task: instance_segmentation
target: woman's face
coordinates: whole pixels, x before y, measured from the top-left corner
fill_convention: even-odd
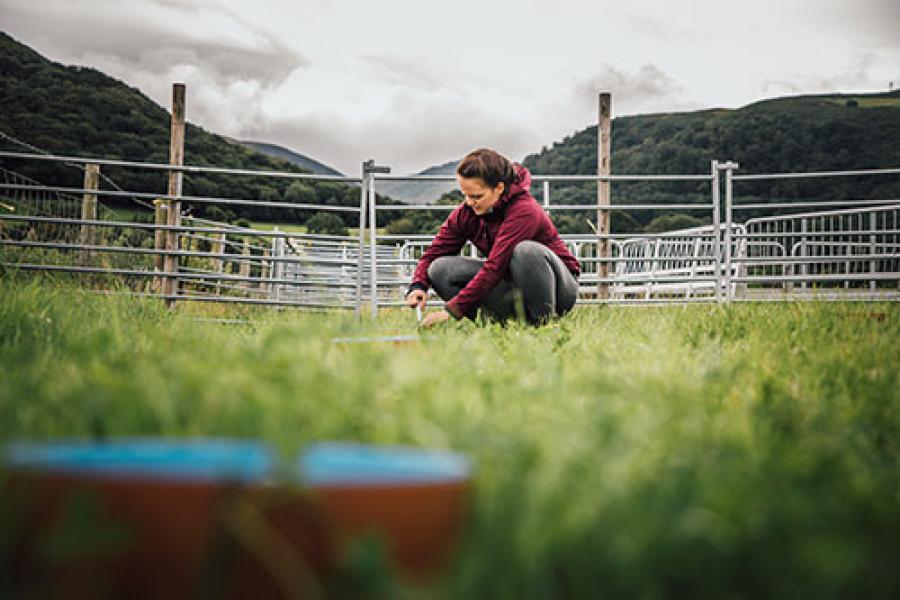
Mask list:
[[[481,216],[490,211],[499,200],[505,188],[505,184],[501,182],[494,188],[489,187],[480,177],[468,178],[457,175],[457,180],[461,191],[464,196],[466,204],[472,208],[476,215]]]

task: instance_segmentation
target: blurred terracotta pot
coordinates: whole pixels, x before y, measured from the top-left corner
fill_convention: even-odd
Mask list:
[[[287,584],[258,547],[269,545],[274,531],[290,540],[294,553],[320,572],[329,569],[329,539],[320,513],[300,489],[272,485],[273,456],[264,445],[254,442],[219,440],[165,440],[133,439],[104,443],[68,442],[13,444],[7,448],[8,492],[4,505],[15,522],[11,530],[14,586],[18,595],[60,597],[190,598],[206,592],[221,596],[242,589],[271,590],[276,596]]]
[[[274,481],[275,461],[272,452],[262,443],[228,440],[170,440],[132,439],[101,443],[75,442],[23,443],[8,445],[4,460],[8,479],[0,506],[8,515],[14,592],[21,596],[78,597],[182,598],[210,595],[217,597],[314,597],[323,595],[328,578],[347,567],[349,549],[361,536],[375,536],[384,543],[391,565],[404,575],[425,576],[436,573],[450,554],[461,532],[469,483],[469,463],[459,455],[408,448],[384,448],[351,444],[319,444],[311,447],[298,458],[298,480]]]
[[[335,528],[336,537],[345,544],[363,535],[375,536],[385,544],[391,562],[403,573],[424,578],[437,573],[451,555],[463,528],[470,488],[471,464],[465,457],[456,453],[407,447],[389,447],[342,443],[324,443],[310,446],[298,459],[298,468],[302,481]]]

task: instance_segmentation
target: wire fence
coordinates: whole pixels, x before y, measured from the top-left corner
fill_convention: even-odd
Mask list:
[[[389,234],[377,227],[380,215],[397,211],[433,211],[442,217],[455,206],[435,204],[389,204],[375,194],[378,182],[456,182],[453,176],[396,176],[371,161],[363,163],[359,177],[162,164],[30,153],[0,151],[0,248],[4,270],[55,273],[97,288],[164,299],[168,302],[212,302],[362,311],[402,305],[415,265],[432,238],[429,233]],[[736,193],[744,183],[790,178],[899,177],[900,169],[813,173],[739,174],[737,163],[712,161],[709,173],[684,175],[533,175],[539,201],[551,217],[599,210],[596,205],[570,202],[572,186],[624,186],[641,182],[673,187],[668,201],[651,201],[623,193],[613,205],[599,209],[607,212],[664,214],[688,213],[700,216],[708,225],[655,233],[608,233],[564,235],[563,239],[581,264],[579,303],[643,304],[803,299],[888,300],[900,299],[900,199],[845,200],[743,201]],[[16,163],[50,160],[88,170],[108,167],[156,171],[162,176],[174,172],[333,182],[359,187],[359,206],[260,200],[255,198],[170,195],[143,190],[123,190],[110,180],[82,187],[47,185],[16,173]],[[172,220],[167,213],[176,202],[200,206],[269,208],[281,225],[268,227],[237,225],[180,213]],[[297,209],[343,215],[359,226],[355,235],[319,235],[306,232],[294,221]],[[133,202],[127,214],[104,206],[104,200]],[[678,186],[691,185],[694,191],[678,201]],[[484,255],[470,243],[462,251],[473,258]],[[773,214],[742,219],[741,215],[762,210]]]

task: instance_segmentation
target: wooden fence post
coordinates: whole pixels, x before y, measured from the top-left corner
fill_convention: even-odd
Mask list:
[[[211,243],[211,253],[217,255],[221,256],[224,252],[226,238],[225,237],[226,233],[214,234],[213,240]],[[222,273],[224,266],[224,260],[221,258],[213,258],[213,266],[217,273]]]
[[[154,249],[156,253],[154,256],[154,271],[159,272],[164,271],[165,266],[164,261],[164,257],[161,253],[165,247],[165,231],[161,229],[154,229]],[[154,199],[154,223],[157,227],[165,225],[167,221],[166,214],[166,202],[161,199]],[[163,293],[163,280],[158,276],[153,278],[152,291],[155,293]]]
[[[270,279],[271,267],[271,261],[267,260],[271,254],[269,249],[264,249],[262,253],[261,271],[260,276],[262,280]],[[263,281],[259,282],[259,289],[262,291],[267,291],[271,285]]]
[[[14,207],[5,203],[0,202],[0,239],[3,239],[4,235],[3,231],[4,227],[3,210],[7,211],[14,212]],[[1,252],[6,249],[4,245],[0,250]]]
[[[599,96],[598,143],[598,150],[597,175],[602,176],[608,176],[611,172],[611,94],[603,91]],[[610,257],[610,213],[606,207],[610,207],[610,181],[598,181],[597,216],[598,250],[597,257],[603,259]],[[597,293],[599,299],[605,299],[609,297],[609,283],[601,281],[609,276],[609,262],[598,262],[597,272],[599,280]]]
[[[243,258],[240,263],[239,272],[239,276],[242,277],[249,278],[251,270],[251,261],[250,263],[251,251],[250,246],[245,238],[244,240],[241,253]],[[251,282],[245,281],[238,282],[238,287],[243,287],[249,289],[251,288]]]
[[[276,280],[270,289],[270,298],[279,301],[282,287],[280,283],[284,270],[284,263],[280,260],[284,255],[284,238],[280,236],[276,237],[273,236],[272,243],[272,255],[274,260],[272,262],[272,279]],[[361,278],[357,283],[357,294],[361,289]],[[276,234],[280,231],[276,225],[273,230]],[[357,317],[360,309],[359,304],[357,304]],[[364,210],[361,210],[361,215],[365,214]],[[357,299],[361,298],[358,294]],[[360,238],[362,240],[362,233]]]
[[[169,164],[173,166],[182,166],[184,157],[185,116],[185,84],[176,82],[173,86],[170,143]],[[181,222],[181,204],[179,200],[170,199],[167,204],[166,224],[171,227],[179,227]],[[168,177],[168,196],[177,197],[182,194],[183,173],[179,171],[170,171]],[[178,280],[173,274],[165,278],[163,289],[165,295],[170,297],[165,301],[169,308],[176,306],[174,297],[178,292]],[[178,232],[170,230],[165,233],[165,251],[174,253],[178,248]],[[164,258],[164,271],[168,273],[175,273],[178,268],[178,257],[173,254],[166,254]]]
[[[219,256],[221,258],[214,258],[212,262],[216,273],[220,275],[224,273],[225,261],[221,257],[225,251],[226,241],[226,233],[220,233],[218,234],[214,234],[214,240],[211,246],[211,252],[214,254]],[[215,295],[220,295],[222,281],[218,278],[215,283]]]
[[[84,168],[84,189],[86,190],[83,194],[81,215],[81,219],[85,221],[96,221],[98,213],[97,197],[96,193],[91,193],[87,190],[95,191],[99,189],[100,167],[96,164],[86,164]],[[81,224],[79,238],[79,245],[85,246],[92,245],[97,245],[97,226],[92,224]],[[96,254],[95,250],[79,250],[79,265],[86,266]]]
[[[0,203],[0,239],[4,238],[3,237],[4,222],[3,215],[3,211],[15,212],[15,206],[1,202]],[[5,245],[1,250],[5,249]]]

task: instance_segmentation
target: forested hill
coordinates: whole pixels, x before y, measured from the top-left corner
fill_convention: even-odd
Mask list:
[[[94,69],[54,63],[0,31],[0,131],[43,150],[62,155],[89,156],[164,163],[168,162],[170,114],[139,91]],[[185,175],[184,186],[185,195],[232,197],[273,201],[313,202],[359,206],[359,188],[331,182],[310,183],[252,177]],[[303,172],[297,165],[253,150],[188,123],[185,138],[185,164],[222,167]],[[0,160],[0,165],[45,183],[81,187],[80,171],[56,163]],[[123,189],[165,193],[167,177],[160,172],[103,168]],[[284,210],[262,208],[240,209],[238,217],[276,221],[288,217],[295,222],[310,217],[308,213],[287,214]],[[25,148],[0,137],[0,149],[29,152]],[[194,212],[203,216],[206,205],[197,205]],[[190,116],[190,93],[188,89],[187,108]],[[355,215],[349,215],[347,225],[351,225]],[[117,203],[107,198],[104,203]]]
[[[612,125],[612,173],[617,174],[678,174],[709,173],[711,159],[738,161],[741,173],[835,170],[899,167],[900,160],[900,91],[874,94],[803,96],[765,100],[735,110],[717,109],[683,113],[641,115],[615,118]],[[770,184],[745,184],[735,190],[764,202],[800,198],[900,198],[900,177],[881,177],[776,181]],[[596,126],[592,126],[525,158],[524,163],[536,173],[596,174],[597,138]],[[684,201],[685,194],[702,195],[708,187],[693,186],[614,184],[613,203],[629,200],[652,201]],[[595,191],[573,188],[561,190],[566,203],[596,202]],[[640,226],[646,226],[653,215],[640,212],[637,216]],[[635,229],[635,223],[629,223],[627,229]]]
[[[804,96],[764,100],[736,110],[716,109],[695,112],[643,115],[615,118],[612,124],[613,171],[620,174],[635,173],[708,173],[710,159],[739,161],[742,170],[750,172],[768,172],[893,167],[900,165],[900,91],[883,94]],[[596,173],[596,126],[592,126],[525,159],[527,165],[542,173]]]

